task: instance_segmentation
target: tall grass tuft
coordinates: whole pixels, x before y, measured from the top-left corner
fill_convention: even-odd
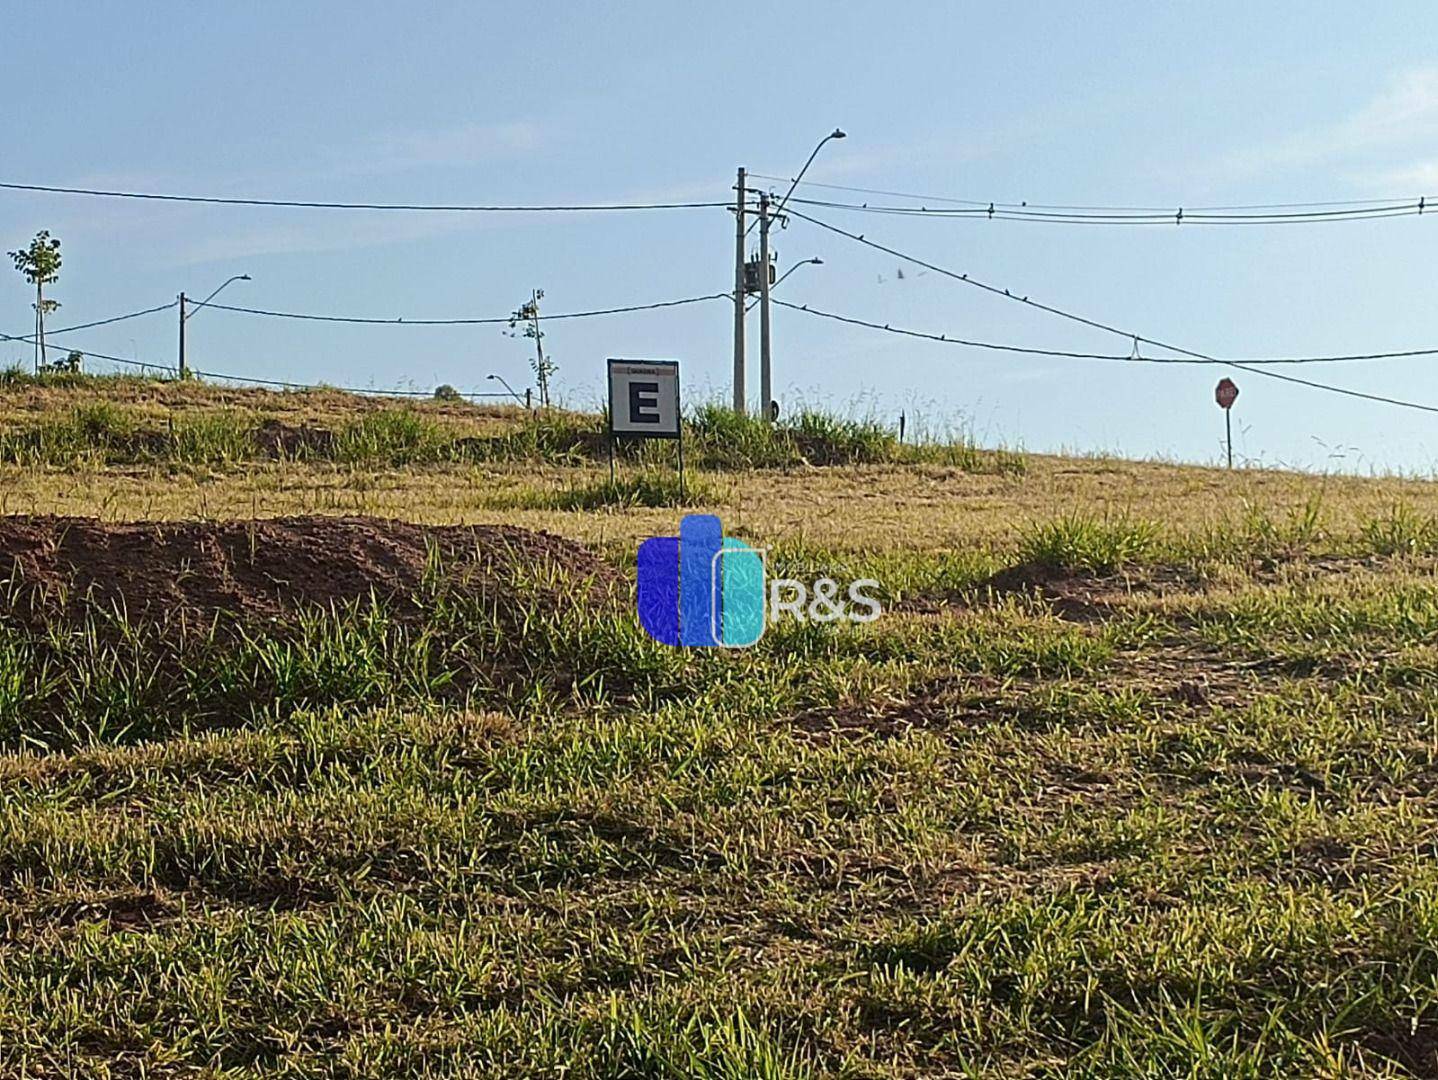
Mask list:
[[[1407,504],[1400,502],[1391,506],[1385,515],[1365,519],[1361,525],[1361,535],[1366,546],[1372,553],[1384,556],[1428,554],[1438,549],[1438,519],[1420,514]]]
[[[723,469],[750,469],[787,467],[799,462],[795,449],[785,435],[785,428],[713,403],[700,406],[687,422],[689,439],[696,459],[709,467]]]
[[[611,482],[608,478],[551,489],[531,488],[497,497],[491,504],[517,509],[580,510],[682,507],[714,504],[722,500],[714,485],[690,475],[682,486],[675,471],[647,470],[639,474],[621,475]]]
[[[252,459],[256,454],[255,427],[251,418],[235,410],[183,414],[170,430],[170,454],[175,461],[190,464],[234,464]]]
[[[1022,562],[1055,569],[1107,573],[1127,564],[1138,562],[1152,555],[1156,548],[1160,530],[1158,524],[1124,515],[1099,517],[1072,511],[1057,519],[1029,526],[1022,532],[1019,553]]]
[[[793,442],[805,462],[816,465],[870,464],[897,460],[899,444],[896,435],[873,421],[849,419],[813,410],[806,410],[797,414],[783,431]]]
[[[412,409],[384,409],[366,414],[343,425],[336,434],[333,451],[336,461],[347,464],[383,464],[397,466],[431,463],[454,456],[454,440],[441,426]]]
[[[771,1033],[756,1025],[741,1008],[728,1013],[713,1009],[691,1014],[687,1018],[672,1011],[650,1010],[646,1013],[612,1013],[593,1035],[593,1052],[606,1066],[602,1075],[706,1080],[807,1080],[817,1074],[811,1056],[797,1048],[780,1044]]]
[[[485,461],[538,460],[559,464],[576,464],[599,458],[606,452],[605,424],[602,417],[552,410],[528,414],[517,429],[491,438],[472,440],[467,444],[468,456]]]
[[[714,469],[752,469],[897,463],[945,465],[974,473],[1020,474],[1025,470],[1022,456],[1011,452],[979,450],[966,438],[927,439],[917,443],[900,443],[895,432],[872,420],[847,418],[816,410],[805,410],[772,424],[711,402],[698,407],[687,424],[687,436],[694,447],[693,458],[701,466]]]
[[[67,411],[47,415],[32,425],[0,432],[0,462],[28,466],[51,466],[70,467],[87,462],[96,463],[133,456],[137,424],[131,412],[111,402],[101,400],[75,405]]]

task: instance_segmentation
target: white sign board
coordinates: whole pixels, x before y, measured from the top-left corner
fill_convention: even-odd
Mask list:
[[[610,433],[616,436],[662,438],[680,438],[680,409],[679,366],[677,361],[635,360],[609,359],[608,366]]]

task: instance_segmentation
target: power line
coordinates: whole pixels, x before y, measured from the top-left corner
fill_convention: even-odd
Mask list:
[[[1234,225],[1268,225],[1330,223],[1423,215],[1426,209],[1426,199],[1364,208],[1291,212],[1233,213],[1208,213],[1183,209],[1155,212],[1092,213],[1005,209],[992,205],[988,207],[941,208],[880,205],[799,198],[792,198],[790,203],[863,213],[932,218],[1021,221],[1049,224],[1073,224],[1131,226]]]
[[[221,379],[259,386],[268,386],[299,390],[328,390],[352,394],[397,397],[433,397],[429,391],[348,387],[325,384],[313,384],[235,375],[224,373],[191,369],[192,373],[199,376]],[[172,366],[158,365],[85,349],[72,349],[71,351],[90,359],[100,360],[131,367],[174,373],[178,370]],[[508,392],[465,392],[461,396],[468,398],[507,398],[511,396]],[[0,335],[0,339],[31,344],[35,343],[34,336]]]
[[[982,208],[1064,211],[1085,211],[1111,213],[1162,214],[1171,217],[1175,208],[1171,206],[1128,206],[1077,204],[1049,204],[971,199],[851,186],[806,180],[800,182],[801,186],[930,202],[937,202]],[[1426,203],[1426,196],[1415,200],[1402,197],[1203,206],[1187,208],[1196,213],[1304,209],[1338,207],[1367,207],[1401,204]],[[792,184],[791,178],[749,172],[750,177]]]
[[[207,307],[230,312],[266,317],[345,324],[424,326],[475,325],[491,325],[508,324],[515,321],[513,315],[476,318],[389,318],[331,315],[258,309],[209,302],[202,304],[194,304],[194,308]],[[720,299],[730,299],[730,293],[717,293],[666,301],[601,309],[543,315],[544,321],[566,320],[670,308]]]
[[[175,368],[163,365],[152,364],[128,358],[114,356],[89,350],[70,348],[69,353],[78,353],[84,357],[103,360],[124,365],[158,371],[175,372]],[[0,341],[15,342],[26,344],[37,344],[37,336],[0,334]]]
[[[492,212],[496,213],[638,211],[729,207],[730,203],[702,201],[631,203],[511,205],[342,202],[251,197],[232,197],[95,189],[9,182],[0,182],[0,189],[20,191],[125,199],[200,204],[318,209],[437,212]]]
[[[1438,355],[1438,348],[1356,354],[1250,358],[1200,358],[1185,356],[1146,356],[1135,353],[1099,353],[1031,347],[956,337],[951,335],[904,328],[823,310],[812,306],[772,299],[773,304],[830,320],[909,337],[972,348],[1058,358],[1188,365],[1232,365],[1241,364],[1271,366],[1382,360]]]
[[[81,324],[76,324],[56,329],[46,329],[46,335],[50,336],[84,329],[88,329],[128,320],[173,309],[177,306],[178,301],[172,301],[165,304],[141,310]]]
[[[250,315],[323,322],[374,325],[490,325],[511,323],[512,316],[466,319],[390,319],[284,312],[225,305],[211,301],[194,305]],[[194,370],[197,375],[259,385],[296,389],[330,389],[350,393],[410,397],[429,397],[430,393],[423,391],[383,390],[333,386],[238,376],[224,373]],[[731,299],[730,293],[720,293],[635,305],[546,315],[545,320],[565,320],[671,308],[719,299]],[[175,308],[176,301],[156,307],[49,332],[60,333],[99,326]],[[89,350],[73,349],[83,356],[128,366],[160,371],[176,371],[173,367],[150,364]],[[0,340],[34,344],[36,340],[33,336],[0,334]],[[470,398],[510,397],[508,393],[465,393]]]
[[[427,391],[342,387],[325,384],[310,384],[248,377],[191,369],[194,375],[240,382],[251,385],[299,390],[326,390],[361,395],[432,398],[433,394]],[[461,396],[467,398],[511,398],[511,394],[507,392],[462,392]]]
[[[1142,343],[1189,358],[1222,364],[1262,376],[1356,398],[1429,412],[1438,413],[1438,407],[1335,386],[1280,373],[1239,361],[1227,361],[1118,328],[1109,324],[1033,300],[1026,296],[1020,297],[1007,290],[928,262],[804,214],[790,210],[792,215],[833,233],[963,283],[1076,323],[1119,336],[1138,344]]]

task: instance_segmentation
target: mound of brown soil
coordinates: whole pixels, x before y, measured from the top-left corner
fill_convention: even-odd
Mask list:
[[[92,518],[45,516],[0,516],[0,611],[34,627],[57,616],[78,615],[95,605],[124,612],[130,619],[203,627],[216,619],[251,622],[280,619],[306,605],[327,606],[376,597],[402,612],[416,610],[414,598],[423,588],[437,557],[444,576],[467,590],[501,596],[514,587],[515,577],[537,570],[543,578],[559,570],[566,590],[583,587],[596,602],[619,587],[619,575],[589,550],[555,535],[506,526],[425,526],[375,518],[310,516],[223,522],[105,523]]]

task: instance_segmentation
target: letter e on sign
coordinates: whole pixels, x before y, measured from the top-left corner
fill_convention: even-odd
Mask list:
[[[611,435],[622,437],[678,438],[680,434],[680,398],[678,361],[609,359],[608,364],[608,397]]]

